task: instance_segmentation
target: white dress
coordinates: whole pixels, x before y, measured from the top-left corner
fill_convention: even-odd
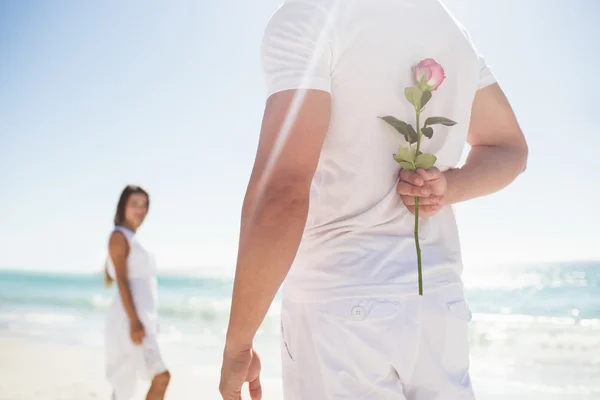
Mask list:
[[[122,226],[117,226],[114,230],[122,232],[128,241],[130,249],[127,261],[128,280],[137,314],[145,329],[145,336],[141,345],[135,345],[130,338],[130,324],[120,296],[118,289],[106,315],[105,336],[106,364],[106,376],[113,388],[113,400],[131,399],[135,395],[138,378],[145,380],[150,380],[155,376],[167,370],[162,358],[157,341],[158,326],[156,262],[154,256],[148,252],[136,238],[134,232]],[[108,260],[108,274],[116,280],[114,265],[109,255]]]

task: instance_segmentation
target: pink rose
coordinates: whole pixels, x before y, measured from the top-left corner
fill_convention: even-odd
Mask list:
[[[415,78],[421,90],[436,90],[441,85],[445,78],[444,68],[434,60],[430,58],[427,58],[418,63],[416,67],[414,68]]]

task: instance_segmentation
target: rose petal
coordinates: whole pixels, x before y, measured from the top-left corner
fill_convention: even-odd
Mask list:
[[[445,78],[445,74],[443,69],[441,65],[431,58],[427,58],[420,61],[415,68],[415,78],[417,83],[424,79],[429,90],[436,90],[441,84]]]
[[[427,82],[429,86],[432,86],[432,90],[435,90],[441,85],[445,78],[445,74],[444,70],[442,66],[436,63],[436,65],[430,67],[431,75],[430,80],[429,78]]]
[[[432,72],[427,68],[422,67],[419,67],[415,68],[415,79],[417,83],[421,81],[423,79],[426,81],[430,79],[432,75]]]
[[[427,58],[423,60],[418,64],[421,66],[425,67],[429,67],[434,65],[438,65],[436,61],[434,59],[430,58]]]

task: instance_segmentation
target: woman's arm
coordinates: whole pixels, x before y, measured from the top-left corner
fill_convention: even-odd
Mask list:
[[[129,245],[127,240],[121,232],[113,232],[109,241],[109,253],[115,269],[117,285],[123,306],[131,323],[140,321],[136,311],[128,281],[127,264],[127,258],[129,254]]]

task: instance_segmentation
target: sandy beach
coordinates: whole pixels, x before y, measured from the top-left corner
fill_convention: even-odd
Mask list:
[[[104,377],[102,347],[59,343],[28,338],[0,337],[0,400],[71,400],[110,399],[110,388]],[[501,400],[510,397],[515,400],[561,400],[570,399],[587,400],[598,399],[598,392],[590,387],[572,385],[565,396],[565,391],[543,385],[530,385],[513,382],[484,379],[476,372],[475,379],[478,384],[478,400]],[[221,400],[218,391],[218,366],[208,365],[198,362],[179,363],[170,369],[172,373],[172,380],[166,396],[166,400]],[[264,400],[282,400],[282,394],[279,379],[267,379],[262,377]],[[134,400],[144,400],[146,384],[140,380],[138,395]],[[244,400],[249,399],[248,395],[243,395]]]
[[[102,348],[34,341],[29,339],[0,337],[0,400],[69,400],[110,399],[110,388],[104,378],[103,353]],[[172,382],[165,399],[189,400],[219,400],[218,388],[218,371],[211,373],[195,370],[180,367],[172,369]],[[268,381],[264,383],[265,399],[281,399],[278,382]],[[137,399],[144,399],[144,382],[140,382],[140,388]]]

